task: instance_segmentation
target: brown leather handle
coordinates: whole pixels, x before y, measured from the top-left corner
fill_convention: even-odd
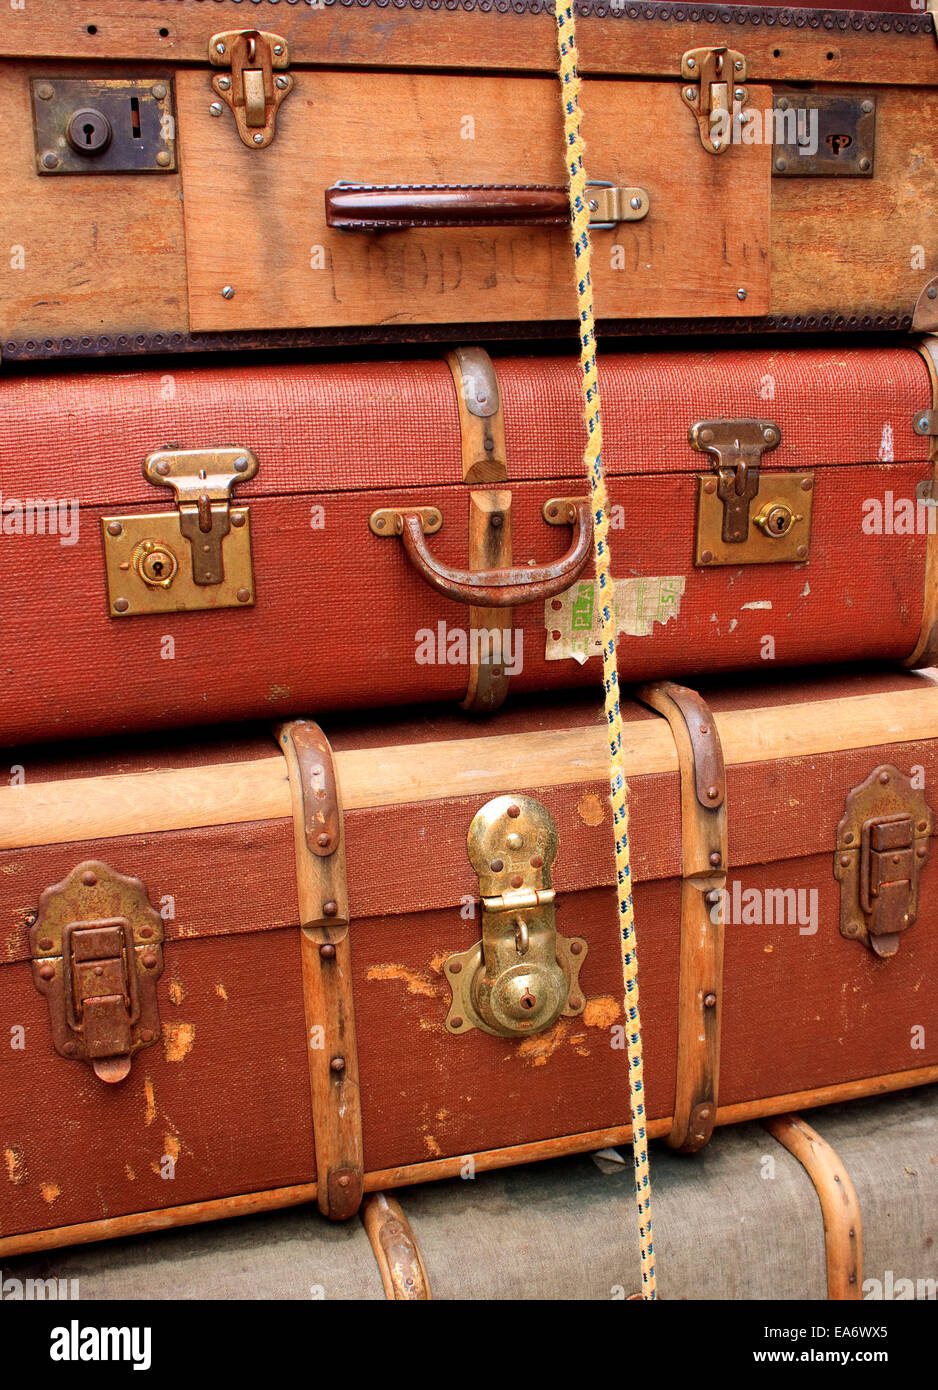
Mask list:
[[[568,195],[565,187],[536,185],[422,185],[418,184],[382,185],[339,183],[325,192],[326,219],[329,226],[349,230],[373,231],[425,227],[466,227],[492,225],[538,226],[568,226],[570,217]]]
[[[565,505],[568,513],[560,519],[572,525],[573,533],[570,548],[560,560],[548,565],[505,568],[474,572],[455,569],[444,564],[432,554],[425,539],[422,516],[417,512],[401,509],[399,534],[410,562],[430,586],[448,598],[466,605],[501,608],[522,605],[547,599],[566,590],[581,574],[590,556],[592,536],[589,504],[586,499],[572,499]]]

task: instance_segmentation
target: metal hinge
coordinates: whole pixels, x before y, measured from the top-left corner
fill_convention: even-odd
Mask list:
[[[149,903],[144,885],[98,861],[86,861],[76,866],[65,880],[43,891],[30,939],[34,983],[48,1002],[53,1045],[62,1057],[89,1061],[99,1079],[113,1084],[129,1074],[133,1053],[154,1043],[160,1035],[156,985],[163,968],[163,924],[159,913]]]
[[[547,808],[530,797],[501,796],[487,803],[474,817],[468,833],[468,856],[479,878],[483,913],[482,942],[445,960],[444,973],[454,995],[445,1026],[456,1035],[476,1028],[497,1036],[518,1037],[546,1030],[561,1016],[581,1015],[586,1005],[578,984],[578,973],[588,950],[585,939],[560,937],[555,928],[554,892],[550,884],[550,869],[557,852],[557,828]]]
[[[808,558],[813,490],[813,473],[760,473],[762,455],[780,445],[781,431],[773,421],[752,419],[716,419],[696,422],[687,432],[691,447],[710,455],[716,477],[698,474],[699,482],[695,564],[701,566],[804,561]],[[750,514],[755,501],[762,503],[755,515]]]
[[[844,818],[839,823],[833,873],[841,884],[841,934],[847,938],[862,941],[881,958],[889,958],[898,950],[900,934],[913,924],[917,914],[919,877],[928,857],[933,817],[922,790],[914,788],[910,778],[892,765],[880,766],[847,795]]]
[[[724,46],[708,48],[697,48],[685,52],[682,58],[682,98],[695,115],[703,148],[714,155],[723,153],[731,142],[731,128],[733,116],[748,100],[748,90],[742,85],[747,77],[747,64],[742,53]]]
[[[248,506],[231,507],[231,491],[235,484],[255,477],[259,461],[249,448],[225,447],[206,450],[182,450],[168,448],[149,455],[142,470],[149,482],[174,489],[177,511],[102,517],[110,611],[113,617],[249,605],[255,601]]]
[[[262,148],[273,142],[279,106],[292,89],[295,80],[285,71],[290,63],[289,45],[282,36],[269,32],[250,29],[215,33],[209,43],[209,61],[215,66],[230,69],[225,75],[212,77],[213,90],[232,109],[241,140],[251,148]]]

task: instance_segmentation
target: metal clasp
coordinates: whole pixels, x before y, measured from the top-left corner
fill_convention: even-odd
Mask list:
[[[682,58],[682,98],[695,115],[704,149],[713,154],[723,154],[731,142],[731,121],[734,110],[748,101],[748,90],[742,85],[747,77],[747,64],[742,53],[724,46],[697,48],[685,52]]]
[[[255,29],[217,32],[209,42],[209,60],[214,66],[230,68],[230,74],[212,77],[213,90],[232,109],[241,140],[251,148],[262,148],[273,142],[278,107],[293,88],[294,79],[285,71],[290,61],[289,46],[284,38],[276,34]]]
[[[129,1074],[133,1053],[157,1041],[160,1031],[155,985],[163,969],[161,916],[149,903],[143,883],[117,873],[97,860],[79,864],[66,879],[42,893],[37,920],[30,933],[34,984],[47,998],[54,1047],[61,1056],[88,1060],[99,1079],[114,1084]]]
[[[445,1026],[456,1035],[476,1028],[496,1036],[517,1037],[545,1031],[561,1016],[581,1015],[585,1005],[577,978],[588,948],[583,938],[565,938],[556,933],[554,896],[549,871],[557,851],[557,827],[545,806],[529,797],[501,796],[487,803],[474,817],[468,833],[468,856],[479,878],[483,920],[481,941],[466,951],[448,957],[443,970],[454,995]]]
[[[729,544],[740,544],[748,539],[750,504],[759,492],[761,454],[777,447],[782,436],[778,426],[769,421],[749,419],[718,419],[697,422],[690,427],[688,437],[691,447],[709,454],[717,476],[717,495],[723,506],[722,539]]]
[[[645,219],[650,209],[650,197],[644,188],[614,186],[611,182],[603,180],[592,180],[587,182],[587,204],[590,214],[590,231],[613,229],[620,223]]]
[[[861,940],[880,957],[888,958],[897,952],[900,934],[913,924],[917,916],[919,876],[928,856],[933,817],[921,790],[913,787],[911,779],[894,766],[882,765],[849,793],[838,833],[833,872],[841,884],[841,934],[848,938]]]
[[[251,605],[254,599],[249,507],[231,507],[231,492],[235,484],[255,477],[259,462],[250,449],[229,447],[205,450],[164,449],[148,456],[143,467],[144,476],[152,483],[173,488],[177,511],[102,517],[111,616],[122,617],[187,610]]]

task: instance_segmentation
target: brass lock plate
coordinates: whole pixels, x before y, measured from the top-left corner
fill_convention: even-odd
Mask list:
[[[231,529],[222,544],[224,576],[220,582],[208,585],[195,583],[190,556],[190,543],[182,534],[178,512],[139,513],[102,518],[102,525],[110,616],[120,618],[152,614],[252,606],[255,601],[249,507],[236,505],[231,512]]]
[[[445,1025],[450,1033],[460,1034],[476,1028],[493,1036],[522,1037],[547,1030],[561,1017],[581,1014],[586,1004],[578,983],[579,970],[587,953],[587,942],[581,938],[562,938],[557,934],[550,869],[557,852],[557,830],[547,807],[527,796],[499,796],[482,806],[470,825],[467,843],[468,856],[479,878],[482,909],[482,941],[444,961],[444,974],[454,995]]]
[[[47,999],[53,1045],[62,1057],[88,1061],[100,1079],[111,1084],[125,1079],[135,1052],[153,1044],[160,1036],[156,985],[163,968],[163,921],[150,903],[142,881],[120,874],[101,861],[83,861],[65,879],[42,892],[36,921],[29,931],[34,985]]]
[[[743,540],[731,542],[724,541],[724,501],[719,497],[718,480],[713,473],[698,475],[698,495],[695,564],[701,567],[779,563],[806,563],[809,558],[814,482],[814,472],[794,473],[772,473],[760,472],[756,494],[751,499],[747,534]]]
[[[30,89],[34,128],[36,169],[39,175],[141,173],[172,173],[177,169],[175,117],[173,111],[171,81],[167,78],[67,78],[57,77],[31,79]]]
[[[881,765],[847,795],[843,819],[839,822],[834,860],[834,875],[841,885],[840,933],[847,939],[861,941],[882,959],[897,953],[901,934],[914,924],[917,917],[920,875],[929,855],[934,818],[922,789],[913,786],[911,778],[893,765]]]
[[[774,96],[773,111],[774,124],[773,173],[774,177],[873,177],[876,101],[869,95],[833,95],[791,90]]]

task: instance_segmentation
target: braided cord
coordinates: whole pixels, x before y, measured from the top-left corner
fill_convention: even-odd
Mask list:
[[[608,541],[609,531],[608,498],[602,461],[601,405],[596,356],[594,307],[590,272],[591,249],[587,187],[580,122],[578,61],[573,0],[555,0],[565,131],[565,153],[568,170],[581,350],[581,378],[587,439],[584,459],[589,478],[592,505],[595,567],[601,606],[601,634],[606,717],[610,755],[610,776],[622,958],[635,1189],[639,1229],[643,1299],[656,1299],[650,1180],[643,1079],[643,1059],[628,829],[628,792],[622,748],[623,731],[616,660],[617,629],[615,595]]]

